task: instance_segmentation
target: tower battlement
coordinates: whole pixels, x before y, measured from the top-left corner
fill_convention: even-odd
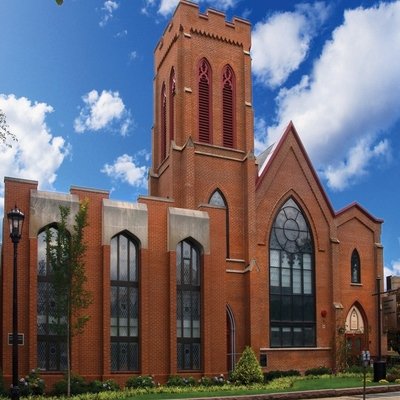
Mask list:
[[[249,52],[251,45],[251,26],[250,22],[242,18],[234,17],[232,21],[227,21],[225,13],[209,8],[205,13],[201,13],[197,4],[187,0],[181,0],[178,5],[169,24],[167,26],[155,49],[155,65],[156,71],[173,43],[182,32],[185,37],[190,38],[193,34],[202,35],[218,40],[242,47],[244,51]]]

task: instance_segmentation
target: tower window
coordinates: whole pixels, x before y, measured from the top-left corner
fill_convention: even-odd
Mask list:
[[[169,103],[170,110],[169,115],[169,130],[170,140],[174,140],[174,132],[175,128],[174,124],[175,110],[175,105],[176,83],[175,72],[174,68],[172,68],[170,78],[170,90],[169,94],[170,98]]]
[[[201,59],[199,66],[199,81],[198,85],[199,93],[199,107],[198,105],[199,113],[199,141],[201,142],[210,143],[211,139],[211,69],[209,64],[206,59]]]
[[[235,117],[234,94],[234,74],[232,69],[228,64],[223,71],[223,112],[223,146],[228,147],[234,147],[234,121]]]
[[[166,155],[167,125],[167,104],[166,89],[165,82],[162,87],[161,96],[161,161],[165,160]]]

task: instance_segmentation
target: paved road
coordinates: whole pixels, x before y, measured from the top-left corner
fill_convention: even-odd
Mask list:
[[[365,399],[372,400],[381,400],[385,399],[394,400],[400,400],[400,392],[393,392],[389,393],[384,393],[366,394]],[[349,396],[333,397],[326,398],[314,399],[315,400],[358,400],[363,399],[363,395],[353,395]]]

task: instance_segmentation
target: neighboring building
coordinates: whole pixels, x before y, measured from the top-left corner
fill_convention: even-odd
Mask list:
[[[5,213],[16,205],[25,213],[24,231],[19,247],[19,330],[24,336],[24,344],[20,348],[20,375],[38,366],[48,383],[60,379],[65,363],[65,344],[50,329],[52,302],[43,236],[47,226],[55,229],[60,205],[69,205],[74,212],[82,199],[89,199],[89,224],[85,232],[88,248],[86,260],[88,287],[95,296],[89,311],[91,319],[84,332],[74,343],[73,371],[89,379],[115,379],[122,383],[133,374],[154,374],[157,380],[166,380],[169,375],[210,376],[230,371],[247,344],[253,348],[267,370],[306,369],[319,366],[339,368],[344,348],[356,357],[364,348],[377,355],[377,335],[376,278],[383,275],[381,232],[381,222],[355,203],[338,212],[334,211],[292,123],[287,128],[279,141],[256,158],[253,153],[254,141],[250,52],[251,28],[249,22],[237,18],[228,23],[223,13],[213,10],[201,15],[196,4],[181,0],[155,51],[153,155],[149,179],[149,196],[141,196],[136,204],[111,200],[107,191],[72,187],[70,194],[37,191],[37,182],[5,177]],[[7,343],[7,335],[11,332],[12,286],[12,244],[4,223],[1,289],[2,324],[1,337],[1,367],[6,377],[11,376],[11,347]]]

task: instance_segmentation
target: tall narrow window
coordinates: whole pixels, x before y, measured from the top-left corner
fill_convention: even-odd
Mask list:
[[[223,70],[223,103],[223,146],[228,147],[234,147],[234,129],[235,111],[234,88],[235,77],[232,69],[228,64]]]
[[[269,270],[270,280],[270,347],[311,347],[316,345],[315,299],[313,241],[308,224],[302,212],[293,199],[289,199],[278,212],[271,231],[269,248],[270,256]]]
[[[170,78],[170,88],[169,97],[170,95],[169,105],[170,109],[169,110],[169,130],[170,140],[174,140],[174,134],[175,126],[174,122],[175,114],[175,103],[176,85],[176,81],[175,72],[174,68],[172,68]]]
[[[50,371],[59,371],[66,370],[67,366],[67,354],[66,337],[60,334],[57,328],[57,324],[64,322],[56,318],[56,301],[52,281],[52,271],[48,256],[48,247],[46,243],[46,231],[42,231],[38,236],[37,292],[37,365],[41,370]],[[58,231],[53,227],[48,229],[50,229],[53,240],[56,240]]]
[[[207,60],[203,58],[199,64],[199,104],[198,108],[199,116],[199,141],[201,142],[210,143],[211,139],[211,68]]]
[[[230,258],[230,253],[229,248],[230,250],[229,235],[229,211],[227,203],[221,191],[217,189],[213,193],[210,198],[209,203],[209,204],[218,206],[226,208],[225,209],[225,216],[226,236],[226,258]]]
[[[361,272],[360,259],[358,251],[355,248],[352,253],[351,260],[351,283],[361,283]]]
[[[178,370],[199,370],[201,367],[201,270],[199,250],[186,240],[179,243],[176,250],[176,274],[177,296],[177,364]]]
[[[162,87],[161,96],[161,150],[161,161],[165,160],[166,155],[167,127],[167,104],[166,89],[165,82]]]
[[[138,287],[138,245],[130,238],[124,234],[120,234],[111,239],[110,281],[111,279],[110,310],[111,319],[110,321],[111,343],[111,371],[137,371],[139,368],[139,346],[138,342],[139,320],[139,313],[138,302],[139,298]]]

